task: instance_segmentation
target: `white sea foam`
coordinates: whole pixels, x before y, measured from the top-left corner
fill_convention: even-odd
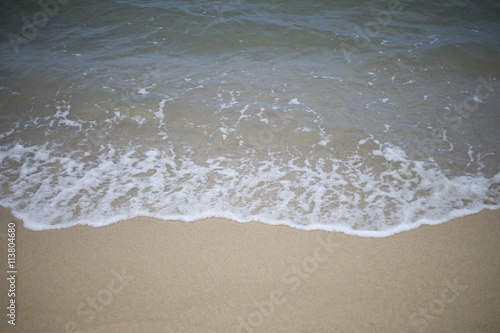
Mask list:
[[[213,21],[215,12],[208,1],[194,7],[181,1],[144,3],[136,1],[123,3],[117,21],[126,20],[128,24],[111,24],[101,30],[93,43],[87,42],[87,23],[96,26],[110,18],[90,5],[82,8],[88,15],[58,17],[61,29],[70,31],[61,47],[69,53],[56,58],[59,48],[54,44],[54,57],[48,57],[46,40],[60,40],[60,29],[45,30],[43,38],[32,41],[21,57],[9,51],[3,71],[0,135],[0,204],[8,207],[33,230],[61,228],[79,224],[101,226],[140,215],[187,221],[213,216],[225,217],[241,222],[254,220],[270,224],[285,224],[298,229],[339,231],[360,236],[383,237],[424,224],[436,224],[461,216],[500,207],[500,182],[498,144],[498,92],[496,50],[492,45],[495,29],[485,29],[483,37],[436,23],[431,15],[418,25],[398,25],[399,37],[389,27],[381,30],[378,42],[364,36],[354,40],[352,26],[364,26],[370,13],[359,6],[309,6],[305,17],[304,6],[285,6],[269,10],[269,3],[241,4],[224,20]],[[497,6],[492,3],[483,7],[484,23],[491,24]],[[471,18],[462,10],[453,13],[459,26]],[[348,56],[338,45],[355,45],[355,52]],[[429,12],[423,1],[413,8],[419,13]],[[129,34],[151,26],[151,34]],[[103,51],[103,45],[120,53],[115,55]],[[265,13],[266,29],[254,29],[262,23]],[[0,47],[12,47],[8,41]]]
[[[459,216],[475,213],[486,208],[499,208],[498,193],[494,193],[494,184],[500,183],[500,173],[489,180],[480,174],[450,178],[436,166],[430,163],[410,161],[402,149],[391,144],[382,144],[371,136],[358,142],[358,151],[345,160],[307,159],[302,164],[292,159],[283,164],[275,153],[270,154],[271,159],[258,161],[243,157],[236,160],[223,156],[208,159],[202,164],[196,162],[186,154],[182,157],[171,148],[163,149],[130,150],[121,154],[111,150],[101,154],[93,168],[68,156],[56,156],[46,145],[25,147],[18,144],[0,152],[0,162],[16,161],[23,164],[17,172],[4,172],[1,178],[2,188],[8,188],[8,196],[3,195],[0,204],[12,208],[15,216],[22,219],[27,227],[34,230],[61,228],[82,224],[101,226],[137,216],[149,216],[158,218],[191,221],[212,216],[229,218],[240,222],[259,221],[270,224],[283,224],[306,230],[320,229],[370,237],[384,237],[425,224],[437,224]],[[378,159],[381,172],[361,167],[371,159]],[[369,147],[377,147],[365,156],[360,156],[359,151]]]
[[[492,153],[477,152],[471,143],[465,152],[471,172],[455,174],[440,166],[431,158],[414,161],[408,155],[405,148],[355,128],[343,129],[344,119],[337,117],[333,121],[308,103],[307,98],[290,95],[277,97],[273,87],[271,95],[261,97],[266,103],[252,100],[254,93],[217,87],[217,92],[202,90],[205,94],[214,96],[218,104],[212,109],[182,113],[176,107],[183,111],[199,93],[191,89],[183,89],[182,94],[148,93],[153,102],[144,106],[145,111],[108,108],[105,121],[84,120],[66,100],[57,101],[52,116],[34,117],[24,123],[23,131],[42,131],[44,139],[48,134],[55,136],[42,144],[10,141],[0,147],[0,205],[12,208],[13,214],[25,222],[26,227],[35,230],[62,228],[78,225],[104,226],[125,219],[141,216],[190,221],[208,217],[225,217],[239,222],[258,221],[269,224],[282,224],[305,230],[327,230],[368,237],[384,237],[425,224],[436,224],[485,209],[500,209],[500,173],[487,176],[482,173],[487,159]],[[398,132],[398,122],[382,123],[373,126],[382,136]],[[455,152],[449,132],[442,130],[443,152]],[[21,134],[20,128],[4,133],[5,138]],[[183,80],[192,87],[196,87],[200,81]]]

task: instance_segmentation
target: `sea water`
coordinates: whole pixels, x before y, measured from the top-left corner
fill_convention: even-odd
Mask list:
[[[101,226],[138,216],[191,221],[208,217],[226,217],[240,222],[257,221],[308,230],[318,229],[371,237],[384,237],[425,224],[436,224],[486,209],[500,209],[500,58],[500,5],[499,1],[445,0],[434,2],[393,0],[381,1],[275,1],[271,0],[191,1],[94,0],[84,1],[7,1],[2,6],[0,62],[0,205],[7,207],[33,231],[82,225]]]

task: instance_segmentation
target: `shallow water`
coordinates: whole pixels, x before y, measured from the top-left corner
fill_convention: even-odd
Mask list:
[[[140,215],[188,221],[210,216],[227,217],[241,222],[253,220],[305,229],[322,229],[378,238],[425,224],[435,224],[485,209],[500,208],[499,94],[500,6],[496,1],[442,1],[431,5],[415,1],[307,1],[210,1],[201,3],[190,1],[110,1],[70,2],[42,8],[32,1],[18,1],[5,5],[7,19],[2,22],[0,81],[0,204],[12,208],[14,215],[24,220],[27,227],[37,230],[84,224],[99,226]]]

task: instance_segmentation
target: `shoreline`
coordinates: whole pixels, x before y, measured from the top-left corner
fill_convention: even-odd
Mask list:
[[[32,231],[24,228],[23,223],[13,217],[8,209],[0,207],[0,245],[7,266],[7,224],[12,221],[16,226],[15,242],[16,256],[16,326],[7,324],[8,284],[6,268],[1,282],[3,311],[0,331],[9,332],[337,332],[500,332],[500,210],[489,210],[434,226],[426,225],[385,238],[366,238],[325,231],[304,231],[285,226],[272,226],[256,222],[240,223],[218,218],[189,222],[165,221],[149,218],[136,218],[102,227],[77,226],[66,229]]]
[[[449,222],[454,220],[473,216],[484,211],[500,211],[500,209],[484,208],[479,211],[473,210],[467,210],[455,211],[449,214],[446,218],[442,218],[438,220],[431,220],[424,218],[409,224],[399,224],[395,226],[390,226],[382,230],[371,230],[361,229],[355,230],[347,227],[318,224],[303,225],[280,221],[243,220],[230,216],[222,216],[205,214],[187,219],[183,217],[169,217],[165,218],[161,217],[142,215],[131,217],[127,215],[123,214],[113,218],[105,223],[102,222],[96,223],[92,220],[84,220],[80,222],[61,223],[57,224],[40,226],[39,224],[31,224],[29,228],[23,217],[17,217],[12,213],[10,208],[0,205],[0,210],[7,210],[9,215],[13,218],[22,221],[24,228],[33,231],[49,231],[60,230],[77,227],[83,227],[101,228],[121,222],[139,219],[145,219],[161,221],[170,221],[186,223],[194,223],[207,220],[222,220],[240,224],[253,223],[260,223],[274,227],[287,227],[306,232],[311,231],[339,233],[349,236],[365,238],[384,238],[391,237],[395,235],[417,229],[423,226],[434,226]]]

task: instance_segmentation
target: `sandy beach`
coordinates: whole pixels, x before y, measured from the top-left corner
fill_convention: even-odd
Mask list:
[[[496,333],[500,331],[500,0],[398,1],[265,1],[11,0],[2,2],[0,54],[0,333]]]
[[[22,222],[14,218],[6,208],[0,210],[1,229],[0,236],[3,265],[2,293],[3,317],[0,328],[4,332],[300,332],[500,332],[500,211],[488,211],[435,226],[426,226],[383,239],[363,238],[319,231],[302,231],[283,226],[270,226],[260,223],[241,224],[216,218],[190,223],[139,218],[99,228],[82,226],[59,230],[33,232],[24,228]],[[15,297],[7,296],[12,280],[7,272],[8,224],[15,225]],[[9,302],[15,299],[15,326],[8,323]]]

